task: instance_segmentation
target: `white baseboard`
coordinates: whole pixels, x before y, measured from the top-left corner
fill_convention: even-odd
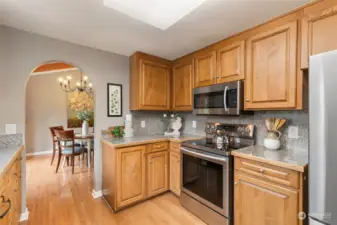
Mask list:
[[[102,190],[96,191],[93,189],[92,191],[92,195],[94,199],[99,198],[103,196]]]
[[[35,156],[44,155],[48,155],[52,154],[52,151],[39,151],[41,152],[36,152],[26,153],[26,156]]]
[[[29,217],[29,212],[27,207],[24,213],[21,213],[20,218],[20,222],[27,221]]]

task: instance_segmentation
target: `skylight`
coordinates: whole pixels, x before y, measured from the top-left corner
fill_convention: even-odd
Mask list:
[[[194,10],[204,2],[207,0],[103,0],[103,4],[107,7],[111,8],[143,22],[164,30],[168,28],[187,15]]]

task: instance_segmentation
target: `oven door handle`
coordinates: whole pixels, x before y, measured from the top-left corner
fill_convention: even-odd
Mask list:
[[[227,98],[228,86],[226,86],[224,92],[224,106],[226,113],[228,111],[227,102]]]
[[[193,156],[201,158],[206,160],[210,160],[215,162],[219,162],[219,163],[223,164],[227,163],[228,159],[227,157],[219,156],[213,156],[209,154],[205,154],[197,152],[181,147],[181,151],[184,153],[186,153]]]

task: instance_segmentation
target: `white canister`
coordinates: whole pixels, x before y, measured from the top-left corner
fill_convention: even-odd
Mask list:
[[[279,149],[281,144],[279,138],[280,140],[281,134],[281,132],[268,131],[268,132],[264,140],[264,146],[268,149],[275,150]]]

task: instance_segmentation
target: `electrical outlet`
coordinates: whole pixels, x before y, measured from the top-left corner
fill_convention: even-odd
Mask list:
[[[197,126],[197,124],[195,120],[193,120],[192,123],[192,128],[196,128]]]
[[[294,139],[298,139],[298,126],[289,126],[288,129],[288,138]]]
[[[146,121],[142,120],[144,121],[141,121],[141,128],[145,128],[146,126]]]

